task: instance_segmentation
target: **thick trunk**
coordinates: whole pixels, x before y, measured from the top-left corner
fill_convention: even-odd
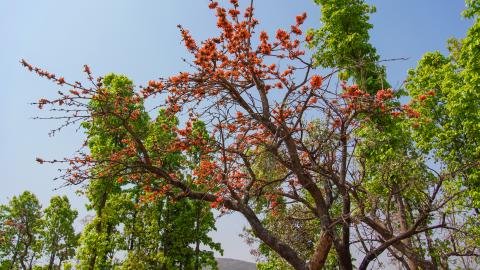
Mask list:
[[[320,270],[324,265],[326,261],[333,242],[333,238],[330,234],[329,232],[323,231],[321,234],[316,246],[314,253],[309,263],[309,270]]]
[[[306,262],[300,258],[296,252],[289,246],[283,243],[262,225],[260,221],[255,214],[251,209],[246,207],[242,207],[240,211],[248,221],[255,235],[260,239],[280,256],[285,260],[296,270],[310,270]]]
[[[335,246],[335,250],[337,254],[338,258],[338,261],[340,269],[345,270],[351,270],[353,269],[352,258],[349,247],[349,245],[345,245],[342,243],[337,243],[334,241]]]

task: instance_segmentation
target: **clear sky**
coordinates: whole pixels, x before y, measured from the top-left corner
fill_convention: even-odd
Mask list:
[[[39,114],[35,107],[28,104],[42,98],[52,96],[59,90],[57,86],[24,70],[18,62],[21,58],[71,80],[83,80],[82,64],[89,64],[96,75],[103,75],[110,72],[121,73],[130,77],[135,83],[144,85],[148,80],[167,76],[187,68],[180,58],[187,56],[176,25],[181,24],[190,30],[195,38],[201,39],[209,36],[215,29],[215,20],[213,14],[208,8],[208,0],[88,0],[76,1],[54,0],[0,0],[0,204],[25,190],[32,190],[45,206],[51,196],[57,194],[67,194],[75,207],[85,216],[84,199],[74,194],[76,187],[70,187],[54,190],[62,184],[51,180],[57,175],[55,166],[36,165],[35,158],[39,156],[46,158],[60,158],[71,155],[79,147],[81,135],[69,128],[53,138],[47,135],[50,129],[55,128],[59,122],[37,121],[30,118]],[[378,0],[368,2],[377,6],[377,13],[373,15],[371,21],[375,26],[371,33],[372,42],[383,59],[406,57],[410,60],[389,63],[387,69],[390,83],[397,87],[405,78],[406,71],[414,66],[423,53],[434,50],[445,51],[447,38],[463,36],[471,23],[460,16],[465,4],[460,0]],[[287,27],[295,21],[295,16],[306,10],[309,15],[306,27],[319,27],[320,9],[310,0],[256,0],[257,17],[261,23],[259,28],[272,32],[279,27]],[[220,218],[217,232],[212,235],[222,244],[227,257],[253,261],[248,248],[238,236],[245,224],[242,218],[236,215]]]

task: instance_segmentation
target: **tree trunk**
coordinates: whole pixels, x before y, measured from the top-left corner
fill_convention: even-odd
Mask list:
[[[345,246],[344,244],[340,243],[336,243],[336,241],[334,241],[335,245],[335,250],[337,254],[338,258],[338,262],[341,270],[352,270],[353,268],[352,259],[349,247],[349,245]]]
[[[54,263],[56,255],[55,253],[57,252],[53,251],[52,252],[50,256],[48,268],[48,270],[53,270],[54,268]]]
[[[350,195],[346,184],[347,180],[348,164],[348,147],[347,132],[344,124],[342,124],[341,133],[341,140],[342,150],[341,156],[340,179],[338,187],[340,192],[342,196],[342,215],[343,217],[341,238],[339,239],[336,238],[334,242],[339,261],[340,269],[345,270],[353,270],[352,257],[350,251],[350,231],[351,217],[350,219],[351,206]]]
[[[398,213],[397,211],[398,218],[400,222],[400,233],[404,233],[408,230],[408,226],[405,207],[398,185],[395,184],[393,188],[394,195],[397,203]],[[418,268],[417,264],[413,259],[409,258],[407,260],[408,267],[409,265],[410,270],[415,270]],[[402,239],[403,244],[409,248],[410,248],[411,250],[412,246],[411,238],[407,238],[403,240]]]
[[[322,268],[326,261],[333,242],[333,238],[330,234],[330,233],[326,231],[322,231],[320,235],[320,237],[318,241],[313,255],[309,263],[309,270],[319,270]]]
[[[262,225],[260,221],[255,214],[251,209],[245,206],[241,206],[240,211],[249,223],[255,235],[260,239],[280,256],[284,259],[296,270],[310,270],[306,262],[300,258],[298,254],[289,246],[283,243]]]

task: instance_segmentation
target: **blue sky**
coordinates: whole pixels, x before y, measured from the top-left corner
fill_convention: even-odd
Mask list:
[[[24,70],[18,62],[24,57],[31,63],[72,80],[83,80],[82,65],[89,64],[96,76],[112,72],[128,75],[136,84],[144,84],[151,79],[167,76],[186,69],[181,57],[187,57],[176,25],[180,24],[189,29],[195,38],[200,39],[210,36],[215,29],[215,20],[206,0],[106,0],[98,1],[90,0],[76,1],[54,0],[33,1],[23,0],[0,0],[0,194],[0,204],[25,190],[34,191],[45,206],[51,196],[57,194],[67,194],[76,208],[85,216],[84,199],[74,194],[76,187],[57,189],[61,184],[52,180],[57,174],[55,166],[36,165],[35,157],[58,158],[71,155],[78,147],[82,136],[73,129],[68,129],[52,138],[48,136],[49,130],[56,127],[58,123],[30,119],[39,114],[35,107],[28,104],[42,98],[52,96],[59,90],[57,86]],[[413,67],[425,52],[436,50],[445,51],[447,38],[453,37],[462,38],[471,23],[459,16],[465,5],[462,0],[378,0],[367,2],[377,6],[377,13],[373,15],[371,21],[375,26],[371,33],[371,40],[383,59],[406,57],[407,61],[389,62],[387,71],[390,83],[394,86],[400,85],[408,69]],[[320,10],[311,0],[256,0],[257,17],[261,22],[260,28],[272,32],[279,27],[287,27],[295,21],[295,16],[306,10],[309,15],[306,27],[319,27]],[[235,214],[219,219],[217,232],[213,234],[214,238],[223,244],[226,257],[253,261],[248,248],[238,236],[245,224],[242,218]]]

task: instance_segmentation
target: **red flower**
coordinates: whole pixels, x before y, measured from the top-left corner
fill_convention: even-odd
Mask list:
[[[305,11],[302,15],[296,16],[296,21],[297,25],[299,25],[303,24],[305,20],[307,17],[307,15]]]
[[[393,112],[391,112],[391,114],[393,117],[397,117],[401,115],[401,112],[395,111]]]
[[[285,30],[281,29],[278,29],[276,33],[276,38],[280,41],[284,41],[290,38],[288,34]]]
[[[215,9],[218,5],[218,2],[216,2],[212,1],[209,5],[210,10],[211,9]]]
[[[314,77],[313,75],[310,81],[310,84],[313,90],[314,89],[319,89],[322,85],[323,81],[323,77],[318,75],[314,75]]]
[[[302,33],[302,32],[297,26],[293,26],[292,24],[291,29],[292,33],[296,34],[297,35],[301,35]]]

